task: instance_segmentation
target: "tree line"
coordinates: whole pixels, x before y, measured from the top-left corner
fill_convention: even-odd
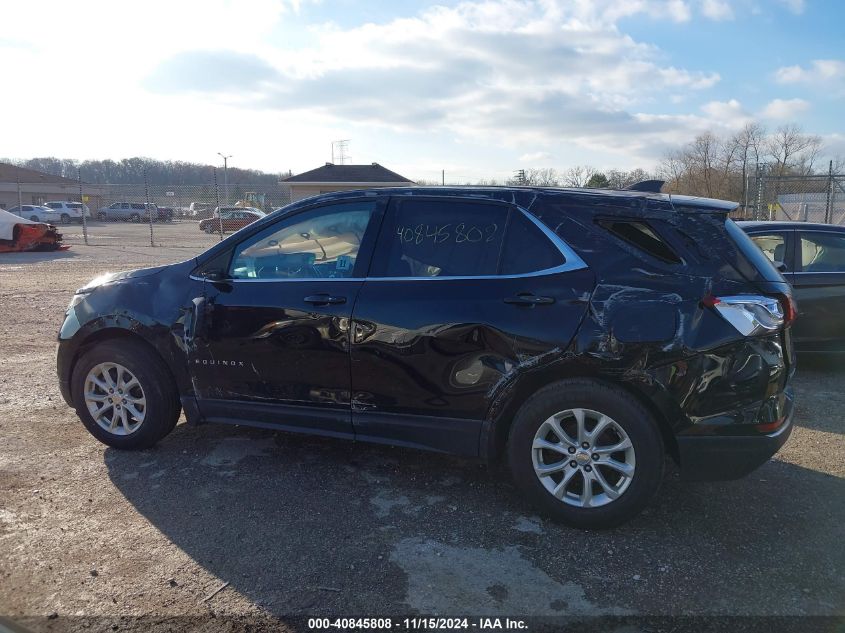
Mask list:
[[[190,185],[207,184],[213,182],[215,177],[215,166],[184,161],[164,161],[140,157],[136,157],[118,160],[86,160],[64,159],[52,157],[41,157],[22,160],[0,159],[0,161],[54,175],[75,179],[80,177],[84,182],[92,184],[138,184],[146,182],[151,185]],[[268,173],[257,170],[228,167],[227,178],[230,183],[250,185],[275,186],[281,178],[291,175],[290,171],[283,173]],[[217,178],[222,184],[223,168],[217,168]]]

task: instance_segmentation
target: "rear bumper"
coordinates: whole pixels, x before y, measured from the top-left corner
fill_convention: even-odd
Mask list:
[[[730,480],[744,477],[770,459],[786,442],[792,432],[794,407],[792,393],[789,389],[785,394],[784,403],[784,422],[773,432],[768,434],[750,435],[692,435],[676,437],[678,445],[682,478],[687,480],[700,481]]]

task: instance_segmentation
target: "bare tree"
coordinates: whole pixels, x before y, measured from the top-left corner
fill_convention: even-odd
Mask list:
[[[577,165],[566,170],[562,176],[562,184],[567,187],[574,187],[578,188],[585,187],[592,175],[596,173],[596,169],[587,165]]]
[[[783,176],[795,171],[802,175],[806,175],[812,172],[813,165],[822,147],[822,141],[819,136],[804,134],[799,125],[793,123],[779,127],[773,135],[767,139],[765,145],[766,153],[774,164],[775,174],[779,176]]]

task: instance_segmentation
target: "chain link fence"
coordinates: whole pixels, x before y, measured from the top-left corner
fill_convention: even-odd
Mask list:
[[[821,175],[797,176],[776,176],[761,171],[749,178],[746,199],[734,215],[737,219],[790,221],[828,223],[841,225],[845,224],[845,175],[832,173]]]
[[[290,189],[284,185],[266,186],[211,182],[199,185],[155,185],[142,183],[133,185],[97,185],[80,183],[75,187],[65,187],[63,191],[44,193],[45,186],[35,183],[19,183],[15,203],[8,211],[25,218],[55,224],[63,235],[63,242],[70,245],[107,246],[187,247],[201,250],[268,213],[290,202]]]

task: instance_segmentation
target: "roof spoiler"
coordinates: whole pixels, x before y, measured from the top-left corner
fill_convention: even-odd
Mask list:
[[[654,179],[652,180],[645,180],[632,184],[625,188],[625,190],[632,191],[656,193],[660,193],[665,181]]]

